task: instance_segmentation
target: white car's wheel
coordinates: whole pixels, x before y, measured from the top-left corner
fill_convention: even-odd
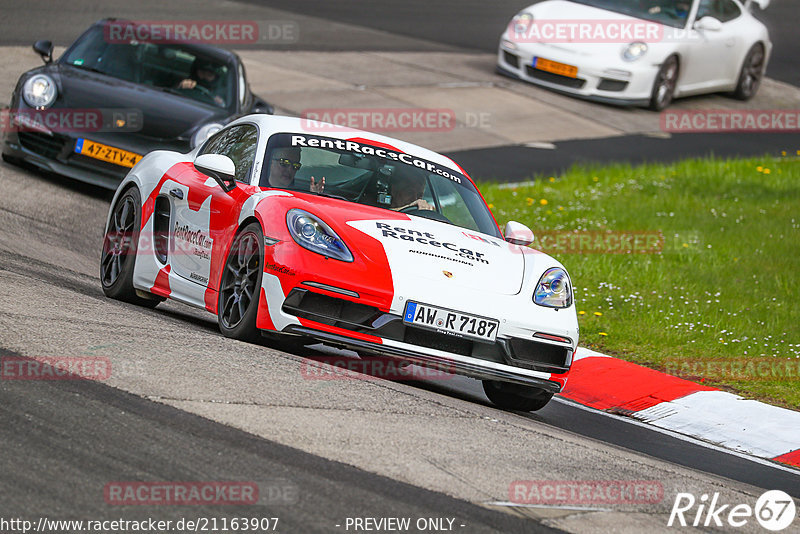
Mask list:
[[[483,380],[483,386],[484,392],[491,402],[502,409],[528,412],[542,409],[553,398],[553,393],[531,387],[503,382],[488,380]]]
[[[111,298],[149,307],[154,307],[164,299],[155,295],[146,299],[137,293],[132,282],[137,253],[137,247],[140,230],[138,222],[141,218],[141,197],[137,187],[131,187],[119,198],[112,211],[108,229],[104,237],[100,269],[102,289],[105,295]]]
[[[745,58],[741,69],[736,88],[733,93],[734,97],[741,100],[750,100],[756,93],[760,85],[764,70],[765,52],[762,43],[756,43],[748,52]]]
[[[660,111],[666,108],[672,102],[679,72],[679,63],[676,56],[671,56],[666,59],[657,73],[651,95],[649,107],[655,111]]]

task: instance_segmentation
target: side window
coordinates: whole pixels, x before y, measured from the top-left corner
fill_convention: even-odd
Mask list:
[[[699,20],[706,16],[714,17],[724,23],[737,18],[741,13],[740,9],[733,0],[701,0],[695,20]]]
[[[201,150],[201,154],[219,154],[228,156],[234,163],[236,171],[235,176],[237,181],[249,183],[251,170],[254,162],[258,135],[256,127],[251,125],[240,125],[235,127],[223,130],[211,138]]]

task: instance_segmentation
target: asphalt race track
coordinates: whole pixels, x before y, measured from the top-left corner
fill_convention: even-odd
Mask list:
[[[104,298],[98,280],[100,245],[111,193],[0,162],[0,356],[28,358],[50,356],[99,357],[112,363],[112,372],[105,382],[0,380],[0,519],[84,519],[279,518],[278,532],[348,532],[347,518],[452,519],[455,532],[663,532],[677,492],[719,493],[724,502],[752,504],[766,489],[782,489],[800,500],[800,475],[796,470],[747,458],[557,400],[533,415],[504,412],[491,407],[475,380],[457,378],[449,381],[309,380],[301,371],[304,358],[320,355],[318,347],[291,354],[270,346],[245,344],[222,337],[212,316],[170,301],[150,311]],[[305,45],[310,50],[331,50],[324,18],[307,17],[316,11],[349,27],[334,41],[344,50],[446,51],[491,47],[494,19],[503,23],[523,2],[502,2],[510,7],[474,2],[384,2],[371,13],[366,2],[312,3],[197,1],[188,8],[177,3],[141,2],[139,19],[178,19],[192,13],[199,17],[276,19],[300,10],[311,35]],[[653,142],[644,154],[624,151],[633,139],[625,137],[561,142],[557,151],[520,147],[453,151],[474,173],[522,180],[527,176],[513,158],[539,158],[542,174],[597,158],[645,160],[663,150],[657,138],[633,138],[638,146]],[[591,480],[656,481],[663,489],[663,499],[645,505],[508,507],[510,485],[517,480]],[[108,503],[103,488],[118,481],[246,481],[258,484],[261,500],[251,505],[129,506]],[[90,21],[130,8],[118,0],[99,6],[94,2],[20,4],[0,1],[5,18],[0,45],[27,44],[49,35],[59,44],[68,44]],[[735,143],[719,139],[724,145],[765,152],[774,140],[739,137]],[[690,139],[682,144],[673,135],[670,159],[689,152]],[[0,65],[12,65],[17,59],[0,47]],[[507,167],[479,167],[491,158],[508,161]],[[774,0],[777,14],[795,4]],[[753,522],[737,532],[762,532]],[[4,95],[16,80],[2,79]],[[449,23],[432,23],[443,16]]]

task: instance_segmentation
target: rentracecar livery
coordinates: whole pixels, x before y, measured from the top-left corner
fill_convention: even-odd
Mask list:
[[[746,101],[755,95],[766,68],[772,45],[766,27],[750,13],[755,4],[764,10],[771,0],[657,0],[642,2],[623,0],[546,0],[523,9],[514,17],[501,37],[498,49],[497,68],[501,73],[565,93],[611,104],[647,106],[654,110],[662,110],[678,97],[715,92],[730,92],[736,98]]]
[[[234,121],[188,154],[157,150],[147,155],[131,170],[116,192],[108,217],[101,262],[102,287],[108,296],[148,306],[169,298],[216,313],[222,334],[242,340],[257,340],[262,334],[304,342],[320,342],[351,348],[360,354],[385,356],[483,380],[488,398],[501,407],[528,411],[541,408],[564,387],[578,341],[578,326],[570,278],[559,261],[529,247],[534,234],[521,223],[509,222],[503,235],[475,185],[458,165],[440,154],[388,137],[295,118],[253,115]]]

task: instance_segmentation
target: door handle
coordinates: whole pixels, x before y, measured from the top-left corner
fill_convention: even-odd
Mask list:
[[[184,194],[182,190],[177,188],[170,190],[169,194],[175,198],[179,200],[183,200],[184,196]]]

